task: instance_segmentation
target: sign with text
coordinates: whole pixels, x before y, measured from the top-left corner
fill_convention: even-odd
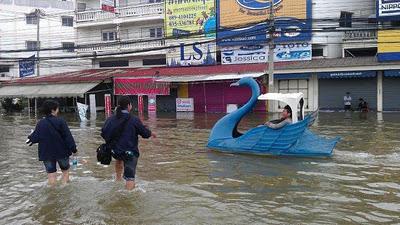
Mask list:
[[[151,78],[114,78],[114,94],[117,95],[169,95],[170,91],[170,87],[169,83],[167,83],[155,82],[155,79]]]
[[[376,71],[347,71],[345,72],[326,72],[318,73],[318,78],[326,79],[345,78],[361,78],[376,77]]]
[[[179,112],[193,112],[194,110],[194,103],[193,98],[176,98],[176,111]]]
[[[32,75],[36,74],[35,73],[34,66],[35,68],[35,55],[33,55],[27,59],[19,60],[19,75],[21,78],[24,77]]]
[[[377,0],[377,7],[376,5],[377,11],[377,18],[381,20],[396,20],[400,21],[400,0]]]
[[[167,38],[173,37],[177,38],[183,36],[189,36],[208,37],[212,38],[215,37],[216,25],[216,20],[215,11],[214,0],[165,0],[165,32]]]
[[[103,11],[107,11],[110,12],[115,13],[115,5],[114,0],[101,0],[101,8]]]
[[[311,26],[312,22],[311,5],[311,0],[272,0],[273,4],[270,1],[258,0],[251,1],[247,0],[217,0],[217,35],[218,45],[244,45],[265,43],[270,38],[268,33],[269,27],[269,22],[265,20],[268,19],[271,7],[273,7],[275,22],[275,26],[274,41],[279,43],[281,42],[304,41],[311,40]]]
[[[181,42],[178,47],[173,48],[169,48],[167,54],[167,66],[172,67],[186,66],[203,65],[212,65],[216,64],[216,47],[215,42],[205,43],[201,43],[197,42],[189,44],[184,44],[186,43]]]
[[[260,45],[248,45],[244,46],[233,46],[225,47],[221,48],[221,60],[222,64],[237,64],[260,63],[264,63],[268,62],[268,46]],[[312,51],[311,48],[311,44],[305,42],[303,43],[297,43],[281,44],[275,45],[274,54],[274,61],[277,62],[294,61],[307,60],[311,60]]]

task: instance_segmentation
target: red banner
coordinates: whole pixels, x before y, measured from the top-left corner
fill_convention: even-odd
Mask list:
[[[169,95],[170,93],[170,87],[169,83],[158,83],[152,78],[114,78],[114,94],[117,95]]]
[[[114,0],[102,0],[101,3],[101,7],[103,11],[107,11],[113,13],[115,13],[115,5]]]
[[[144,110],[143,95],[138,95],[138,109],[139,113],[142,113]]]
[[[107,117],[111,116],[112,112],[111,111],[111,96],[110,94],[106,94],[104,95],[105,105],[105,111],[106,117]]]

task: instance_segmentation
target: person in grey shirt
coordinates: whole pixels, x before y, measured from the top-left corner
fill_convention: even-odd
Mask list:
[[[283,127],[288,124],[291,124],[292,122],[292,110],[289,105],[286,105],[283,110],[281,114],[281,118],[280,119],[266,122],[264,125],[268,126],[270,128],[274,129],[278,129]]]

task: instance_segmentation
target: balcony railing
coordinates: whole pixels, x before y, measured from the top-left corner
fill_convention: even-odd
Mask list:
[[[94,22],[103,21],[109,19],[113,19],[118,17],[119,18],[135,17],[137,18],[156,15],[163,15],[163,11],[164,3],[155,3],[153,4],[147,4],[136,6],[130,6],[126,7],[116,8],[116,13],[112,13],[100,10],[90,11],[78,12],[76,15],[76,21],[78,24],[84,22]]]
[[[165,45],[165,41],[163,40],[147,40],[141,39],[130,42],[120,42],[122,43],[113,42],[105,43],[103,44],[78,46],[77,51],[82,53],[87,52],[94,52],[115,51],[119,51],[117,50],[125,51],[146,50],[148,50],[159,47],[163,47]]]
[[[345,35],[344,40],[348,41],[357,40],[370,40],[375,39],[377,38],[377,34],[376,30],[355,30],[353,31],[345,31]]]

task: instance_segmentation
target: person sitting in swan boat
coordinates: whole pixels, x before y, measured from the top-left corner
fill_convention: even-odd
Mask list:
[[[277,120],[274,120],[266,122],[264,125],[268,126],[270,128],[274,129],[278,129],[283,127],[288,124],[291,124],[292,122],[292,110],[289,105],[286,105],[283,110],[281,114],[281,118]]]

